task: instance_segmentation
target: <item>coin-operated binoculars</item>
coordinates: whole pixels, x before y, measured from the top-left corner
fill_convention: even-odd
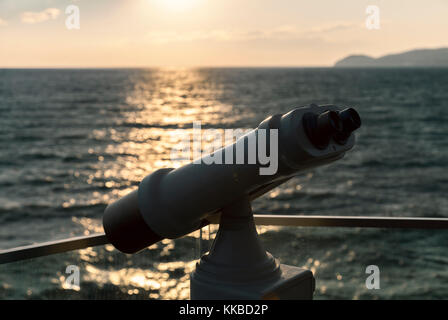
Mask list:
[[[239,138],[236,142],[177,169],[159,169],[143,179],[138,189],[109,205],[104,212],[103,224],[107,238],[116,248],[125,253],[134,253],[165,238],[174,239],[190,233],[210,223],[210,218],[220,214],[220,226],[210,252],[202,257],[191,277],[191,299],[258,299],[262,298],[285,299],[311,299],[314,291],[314,278],[311,271],[282,264],[263,248],[258,238],[251,209],[251,201],[298,174],[309,169],[330,163],[343,157],[345,153],[353,147],[355,142],[353,131],[360,127],[361,121],[357,112],[352,108],[343,109],[333,105],[313,105],[297,108],[285,114],[277,114],[266,119],[254,130]],[[266,150],[270,150],[269,158],[276,160],[276,165],[266,164]]]

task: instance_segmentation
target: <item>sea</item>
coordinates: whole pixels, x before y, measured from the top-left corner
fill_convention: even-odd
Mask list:
[[[102,232],[102,214],[108,204],[134,190],[145,176],[160,168],[181,166],[183,162],[174,160],[170,153],[181,137],[192,133],[193,122],[200,121],[204,129],[254,128],[268,116],[311,104],[333,104],[356,108],[362,119],[362,127],[356,131],[356,144],[340,161],[303,173],[253,202],[253,210],[257,214],[417,217],[448,218],[448,69],[402,68],[398,69],[270,68],[162,68],[158,69],[0,69],[0,250],[36,243]],[[258,230],[263,244],[281,263],[307,268],[313,271],[316,281],[315,299],[448,299],[448,231],[442,230],[259,226]],[[217,227],[212,226],[178,240],[165,240],[134,255],[126,255],[107,245],[0,265],[0,299],[189,299],[189,276],[201,254],[207,251]]]

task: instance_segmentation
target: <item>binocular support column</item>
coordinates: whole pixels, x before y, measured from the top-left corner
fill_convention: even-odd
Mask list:
[[[231,205],[224,208],[221,217],[219,229],[210,252],[202,257],[191,277],[191,299],[312,299],[314,288],[314,278],[311,271],[292,266],[282,264],[263,248],[257,233],[254,221],[249,198],[243,197]]]

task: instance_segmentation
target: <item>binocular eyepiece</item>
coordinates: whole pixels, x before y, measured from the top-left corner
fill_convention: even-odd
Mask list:
[[[319,114],[310,112],[305,114],[303,117],[303,125],[306,133],[309,139],[313,144],[313,145],[319,149],[326,149],[332,137],[337,144],[345,144],[351,133],[361,126],[361,120],[359,115],[354,108],[347,108],[341,111],[333,111],[329,110]]]

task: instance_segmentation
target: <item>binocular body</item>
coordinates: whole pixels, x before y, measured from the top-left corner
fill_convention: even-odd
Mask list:
[[[164,238],[178,238],[200,228],[208,223],[207,217],[219,213],[224,207],[247,195],[251,200],[263,194],[297,174],[315,167],[330,163],[342,157],[354,144],[354,135],[350,133],[361,125],[358,114],[352,108],[343,110],[335,105],[320,106],[311,105],[306,107],[297,108],[285,114],[277,114],[262,121],[258,127],[227,146],[177,169],[160,169],[145,177],[140,184],[138,189],[108,206],[103,217],[103,225],[109,241],[119,250],[126,253],[134,253]],[[266,156],[268,149],[270,161],[276,161],[275,166],[266,163]]]

